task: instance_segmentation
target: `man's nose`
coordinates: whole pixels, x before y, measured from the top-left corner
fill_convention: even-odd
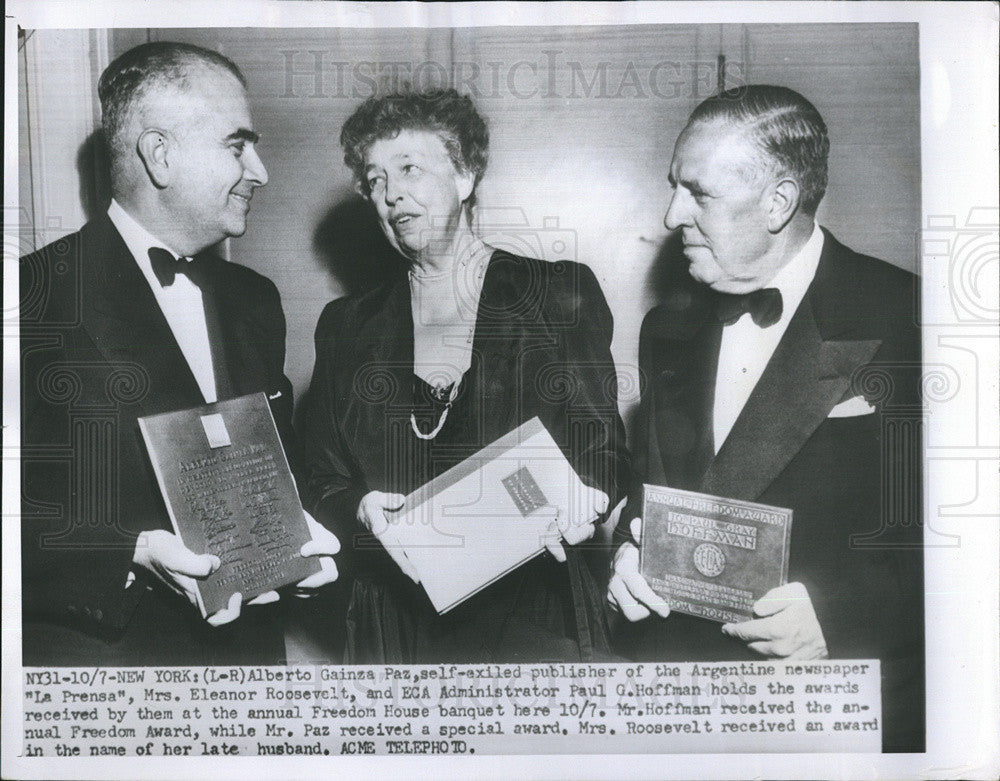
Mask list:
[[[688,224],[690,219],[689,214],[690,210],[686,208],[682,192],[679,189],[674,191],[667,211],[664,217],[664,226],[670,231],[675,230],[683,225]]]
[[[263,186],[267,184],[269,179],[267,171],[255,148],[246,149],[243,156],[245,176],[256,186]]]

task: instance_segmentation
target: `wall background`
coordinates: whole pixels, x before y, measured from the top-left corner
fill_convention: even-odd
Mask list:
[[[611,27],[411,29],[156,29],[28,31],[21,50],[21,197],[24,252],[78,228],[109,197],[92,136],[99,123],[95,83],[110,58],[145,40],[183,40],[220,50],[245,72],[270,183],[255,194],[247,235],[227,243],[230,257],[269,276],[279,286],[288,322],[287,372],[300,396],[308,385],[314,358],[311,335],[324,303],[371,281],[385,262],[384,243],[354,192],[338,143],[341,123],[366,96],[406,79],[418,86],[452,84],[474,96],[491,129],[491,163],[480,188],[480,225],[485,236],[523,253],[580,260],[595,270],[616,319],[613,353],[623,374],[621,408],[628,419],[639,397],[635,369],[638,333],[643,315],[653,305],[667,252],[662,221],[671,193],[666,180],[673,144],[693,106],[716,90],[719,55],[725,56],[725,83],[771,82],[795,88],[814,102],[829,125],[832,144],[829,188],[818,217],[846,245],[914,270],[920,217],[919,68],[916,24],[705,25]]]

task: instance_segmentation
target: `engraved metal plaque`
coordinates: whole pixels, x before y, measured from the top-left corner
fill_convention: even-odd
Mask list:
[[[770,589],[787,582],[788,554],[792,517],[792,510],[647,484],[644,488],[642,539],[640,553],[640,571],[654,591],[669,601],[672,610],[723,622],[740,622],[753,618],[752,604]]]
[[[321,570],[317,558],[303,558],[298,552],[310,536],[289,466],[264,394],[260,393],[188,409],[138,419],[140,427],[174,529],[191,551],[217,555],[222,562],[220,568],[197,584],[203,616],[227,607],[231,595],[239,591],[245,601],[273,589],[299,581]]]

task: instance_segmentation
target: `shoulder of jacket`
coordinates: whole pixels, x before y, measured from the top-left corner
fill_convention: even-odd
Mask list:
[[[829,245],[829,267],[822,271],[821,288],[814,299],[821,328],[825,337],[834,337],[842,333],[853,334],[856,338],[891,337],[903,326],[916,326],[919,300],[919,277],[911,272],[883,260],[856,252],[837,241],[828,231],[824,231]]]

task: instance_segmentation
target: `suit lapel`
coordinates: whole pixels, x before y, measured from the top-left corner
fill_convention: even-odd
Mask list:
[[[745,500],[755,500],[788,464],[847,391],[854,371],[870,361],[881,344],[881,340],[840,338],[824,340],[814,304],[826,285],[828,269],[821,268],[791,321],[780,343],[723,445],[709,467],[698,490]],[[830,262],[825,250],[822,262]]]
[[[197,383],[149,286],[124,242],[106,215],[93,224],[94,230],[87,238],[83,247],[83,257],[87,265],[83,275],[83,325],[103,357],[111,364],[136,363],[149,375],[150,393],[139,403],[141,407],[161,407],[164,401],[182,406],[202,399]]]
[[[406,277],[402,277],[390,290],[384,305],[368,324],[366,338],[358,342],[366,373],[374,372],[392,377],[392,393],[386,402],[390,409],[410,409],[413,401],[412,392],[414,370],[413,325],[409,285]],[[372,409],[371,405],[364,405],[366,409]]]
[[[372,476],[373,483],[388,485],[388,489],[407,493],[407,465],[400,460],[398,444],[409,426],[409,416],[412,406],[413,360],[413,334],[408,281],[404,276],[389,287],[382,302],[377,305],[370,318],[359,324],[356,333],[337,334],[343,345],[341,373],[346,404],[342,425],[345,440],[352,443],[365,442],[371,445],[354,453],[358,461],[366,465],[361,471]]]
[[[269,336],[255,318],[255,310],[247,305],[245,290],[231,279],[223,278],[223,261],[213,256],[202,256],[208,268],[202,290],[204,306],[217,389],[218,399],[242,395],[256,389],[267,387],[268,367],[266,360],[267,345],[262,342]]]
[[[525,290],[539,290],[539,285],[526,285],[518,276],[525,274],[525,264],[518,259],[501,252],[495,252],[488,265],[478,306],[473,345],[473,364],[481,375],[475,379],[480,385],[474,403],[481,405],[477,415],[502,434],[521,422],[521,411],[510,406],[511,398],[519,398],[518,405],[526,405],[525,392],[534,392],[533,378],[519,379],[530,364],[530,351],[543,345],[556,346],[557,337],[546,329],[541,312],[542,298],[525,301]],[[512,397],[509,392],[510,383],[516,383],[520,395]],[[528,334],[528,328],[537,325],[537,333]]]
[[[686,489],[694,488],[705,470],[713,454],[712,429],[711,423],[721,330],[720,324],[707,319],[691,339],[664,339],[654,343],[653,347],[661,362],[648,380],[653,384],[656,447],[658,458],[651,459],[654,464],[658,461],[663,465],[663,483]]]
[[[713,454],[711,421],[721,330],[721,325],[713,315],[711,291],[688,280],[672,288],[665,304],[651,311],[644,320],[640,344],[640,365],[646,387],[643,396],[648,441],[638,459],[647,463],[644,478],[649,482],[691,490],[696,487]]]

